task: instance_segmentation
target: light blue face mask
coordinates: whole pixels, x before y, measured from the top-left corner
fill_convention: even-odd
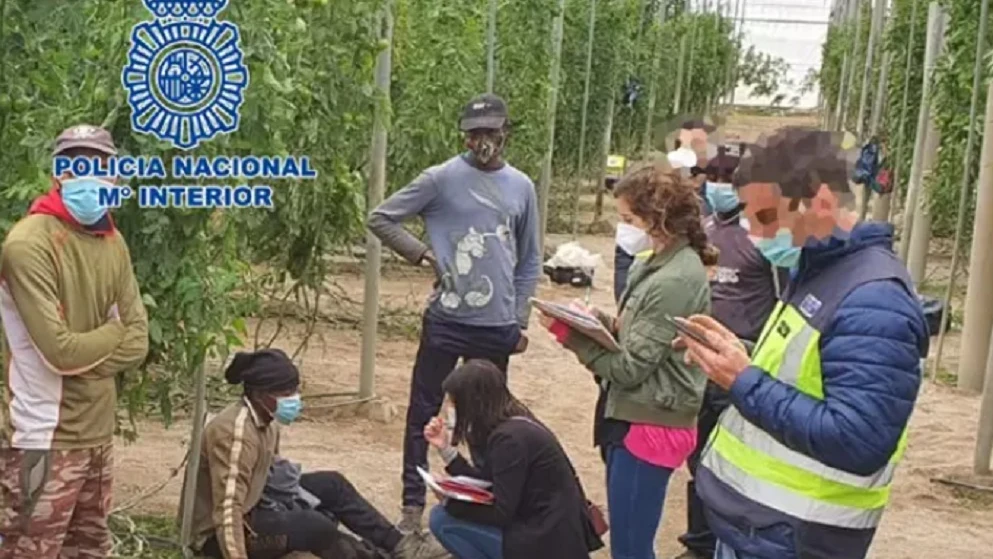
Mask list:
[[[114,187],[111,183],[90,177],[61,180],[61,197],[67,210],[80,224],[88,226],[97,223],[107,212],[107,207],[100,204],[100,194],[101,190]]]
[[[770,263],[778,267],[792,269],[797,265],[801,254],[801,248],[793,245],[793,240],[792,235],[788,229],[780,229],[777,233],[775,237],[771,239],[759,237],[749,236],[755,246]]]
[[[733,186],[729,183],[721,183],[707,182],[706,187],[705,194],[709,204],[717,213],[727,213],[736,210],[740,205],[740,200]]]
[[[278,398],[274,416],[281,424],[288,425],[297,419],[302,411],[303,406],[301,396],[298,394],[294,395]]]

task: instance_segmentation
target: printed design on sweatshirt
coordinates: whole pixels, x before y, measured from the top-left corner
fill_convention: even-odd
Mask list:
[[[717,266],[712,281],[722,284],[735,284],[739,283],[739,268],[734,268]]]
[[[469,188],[470,195],[483,206],[497,212],[503,222],[493,231],[480,231],[471,226],[463,236],[454,238],[456,248],[454,256],[454,266],[448,265],[441,278],[439,301],[442,307],[451,310],[456,310],[463,304],[476,309],[485,307],[492,301],[494,294],[493,282],[490,277],[475,270],[475,263],[488,257],[487,239],[495,239],[511,256],[516,266],[517,253],[512,249],[512,239],[510,215],[503,201],[499,186],[490,180],[484,180]]]
[[[509,217],[506,222],[498,226],[494,232],[479,232],[473,226],[456,244],[454,270],[449,267],[442,276],[440,302],[443,307],[452,310],[457,309],[463,303],[473,308],[483,308],[492,301],[494,292],[493,283],[490,277],[484,274],[474,273],[474,262],[485,258],[488,253],[486,242],[488,238],[496,238],[501,244],[509,243],[510,237]],[[466,283],[464,292],[460,293],[458,287],[459,283]],[[455,280],[463,278],[461,282]]]

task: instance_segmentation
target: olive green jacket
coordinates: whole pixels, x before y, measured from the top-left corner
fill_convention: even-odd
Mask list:
[[[565,344],[594,375],[600,379],[607,391],[606,416],[627,422],[686,428],[695,426],[706,383],[705,375],[697,367],[684,364],[684,352],[673,350],[671,343],[677,333],[664,316],[681,317],[710,313],[710,290],[706,270],[696,252],[683,240],[644,260],[636,261],[629,274],[628,284],[620,302],[619,331],[617,335],[622,352],[610,352],[588,337],[576,331],[571,332]],[[604,318],[608,328],[612,320]]]

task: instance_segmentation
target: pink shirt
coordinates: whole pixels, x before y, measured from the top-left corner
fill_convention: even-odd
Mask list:
[[[693,452],[697,444],[697,428],[681,428],[632,423],[624,441],[625,448],[636,457],[655,466],[676,469],[680,467]]]
[[[656,466],[674,469],[679,468],[694,451],[697,444],[697,428],[681,428],[632,423],[624,440],[625,448],[639,459]],[[560,344],[565,344],[570,334],[569,326],[556,319],[548,329]]]

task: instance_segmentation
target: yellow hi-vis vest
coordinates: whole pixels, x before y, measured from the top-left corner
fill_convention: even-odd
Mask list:
[[[852,529],[869,529],[877,526],[888,501],[895,468],[906,448],[907,432],[905,427],[896,450],[885,467],[869,476],[860,476],[831,467],[787,447],[743,417],[732,405],[722,415],[709,441],[701,462],[714,476],[748,499],[804,521]],[[822,302],[808,293],[798,304],[780,301],[765,324],[752,358],[753,365],[813,398],[824,400],[819,343],[821,333],[804,317],[814,313]]]

